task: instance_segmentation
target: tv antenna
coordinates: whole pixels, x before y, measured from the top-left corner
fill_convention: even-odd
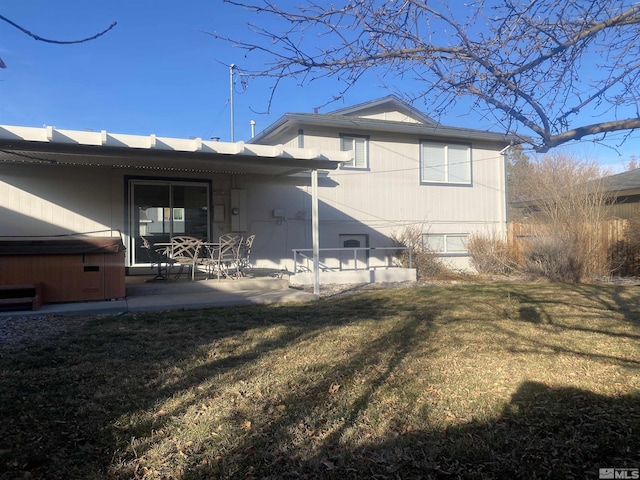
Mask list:
[[[235,64],[231,63],[229,67],[230,85],[230,134],[232,144],[235,140],[234,139],[234,96],[233,79]]]

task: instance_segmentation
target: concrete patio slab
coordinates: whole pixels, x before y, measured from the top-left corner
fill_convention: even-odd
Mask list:
[[[146,282],[146,277],[127,277],[126,298],[107,301],[97,301],[45,304],[38,310],[12,310],[0,311],[0,316],[111,314],[121,314],[131,312],[158,311],[180,309],[189,309],[257,304],[274,304],[312,301],[316,299],[316,295],[289,287],[288,280],[276,278],[251,278],[235,280],[198,280],[194,282],[184,280],[165,282]]]

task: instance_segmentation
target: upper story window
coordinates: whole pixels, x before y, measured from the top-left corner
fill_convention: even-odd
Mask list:
[[[421,143],[421,152],[420,159],[421,163],[420,174],[421,183],[439,183],[471,185],[471,146],[463,144],[449,144],[426,141],[421,142]]]
[[[368,167],[368,137],[363,136],[341,135],[341,151],[354,151],[354,158],[349,162],[344,162],[343,167],[367,169]]]

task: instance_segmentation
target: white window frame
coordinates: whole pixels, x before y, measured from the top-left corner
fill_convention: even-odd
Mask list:
[[[432,252],[444,256],[468,256],[468,246],[469,234],[455,233],[449,234],[423,234],[423,245]],[[432,243],[428,241],[429,238],[441,240],[442,248],[431,248]],[[458,246],[459,242],[453,242],[454,239],[458,240],[462,239],[463,248],[454,248],[454,244]]]
[[[360,135],[340,134],[340,151],[354,151],[354,159],[349,162],[342,163],[342,168],[361,169],[365,170],[369,168],[369,137]],[[363,152],[359,157],[358,152]],[[362,147],[358,149],[358,144]]]
[[[462,143],[447,143],[428,140],[422,140],[420,143],[420,183],[426,184],[465,185],[467,186],[472,184],[472,148],[470,144]],[[442,149],[436,165],[427,165],[428,158],[425,152],[425,147],[437,149]],[[465,149],[465,159],[463,164],[458,160],[452,158],[455,151],[460,152]],[[463,170],[464,177],[459,179],[454,178],[458,170]],[[433,176],[434,173],[438,174],[439,178]],[[461,164],[463,168],[458,168]],[[432,175],[427,175],[430,171]]]

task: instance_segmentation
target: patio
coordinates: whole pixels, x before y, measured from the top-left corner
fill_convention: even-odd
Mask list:
[[[195,281],[191,281],[190,276],[182,275],[178,280],[162,281],[149,281],[154,275],[138,275],[126,277],[126,298],[108,301],[101,301],[43,304],[39,310],[12,310],[0,311],[0,317],[13,316],[75,315],[86,314],[120,314],[130,312],[155,311],[257,304],[269,304],[312,301],[316,299],[316,295],[289,287],[288,278],[279,278],[272,276],[267,272],[258,272],[243,279],[227,280],[205,279],[204,275],[198,275]]]

